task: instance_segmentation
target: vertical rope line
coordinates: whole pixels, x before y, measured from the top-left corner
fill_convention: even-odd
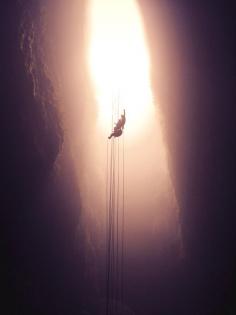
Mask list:
[[[117,198],[116,213],[116,299],[118,302],[119,296],[119,185],[120,187],[119,178],[119,172],[120,174],[119,165],[120,164],[119,157],[119,153],[120,149],[119,144],[119,139],[118,137],[117,145],[118,149],[117,150],[117,193],[116,200]],[[120,96],[118,91],[117,98],[117,121],[119,118],[119,110]]]
[[[117,301],[119,298],[119,196],[120,192],[119,185],[120,187],[119,172],[120,174],[119,166],[120,162],[119,153],[120,148],[119,147],[119,137],[118,139],[118,150],[117,157],[118,161],[117,162],[118,166],[117,179],[117,199],[116,218],[116,267],[117,265],[116,273],[116,277],[117,295]]]
[[[115,145],[115,141],[113,137],[112,141],[113,149],[112,164],[113,162],[112,173],[112,194],[111,213],[111,314],[113,314],[114,304],[114,260],[114,214],[115,204],[114,206],[115,200],[115,152],[116,148]]]
[[[123,179],[122,186],[123,189],[122,194],[122,232],[121,231],[122,236],[121,243],[122,241],[121,248],[122,246],[121,259],[121,298],[123,304],[124,302],[124,241],[125,225],[124,227],[125,221],[125,201],[124,197],[125,187],[125,180],[124,176],[125,170],[124,144],[125,139],[124,138],[124,133],[123,136],[123,164],[123,168],[122,181]]]
[[[111,143],[111,145],[110,152],[111,150],[110,157],[110,164],[109,177],[110,181],[109,200],[109,205],[108,224],[108,257],[107,276],[107,300],[106,311],[107,315],[111,314],[110,313],[111,303],[111,258],[111,243],[112,231],[111,227],[112,207],[112,175],[113,159],[112,161],[113,153],[113,143]]]
[[[112,180],[112,220],[111,224],[112,228],[112,242],[111,246],[112,250],[111,255],[112,255],[111,260],[112,264],[111,265],[111,272],[112,276],[111,281],[111,291],[112,291],[111,295],[112,299],[111,304],[111,314],[115,313],[114,312],[115,289],[115,271],[116,273],[115,264],[115,220],[116,200],[116,143],[114,138],[112,139],[113,147],[113,166],[112,173],[113,171]],[[113,104],[113,111],[112,115],[114,120],[114,118],[116,114],[116,99]]]
[[[107,138],[107,142],[106,159],[106,223],[105,221],[106,229],[106,249],[107,247],[106,256],[106,265],[105,263],[106,269],[105,273],[106,275],[106,281],[105,285],[106,295],[106,315],[108,315],[108,270],[109,264],[108,266],[109,256],[108,252],[109,244],[109,228],[108,230],[109,224],[109,202],[108,189],[109,175],[108,171],[109,165],[109,153],[108,140]]]
[[[106,267],[107,267],[106,274],[106,315],[115,315],[118,311],[118,299],[123,303],[124,297],[124,234],[125,230],[124,226],[125,218],[125,201],[124,196],[125,186],[124,171],[125,173],[124,160],[124,134],[123,136],[123,158],[120,157],[120,139],[112,138],[110,143],[110,149],[107,141],[107,160],[106,189],[106,240],[107,248]],[[112,115],[111,119],[112,123],[112,131],[114,126],[114,119],[117,114],[119,119],[119,108],[120,104],[119,93],[114,97],[113,95],[112,106]],[[122,170],[120,169],[122,165]]]
[[[110,166],[108,180],[110,181],[109,198],[108,220],[108,224],[107,228],[108,230],[108,235],[107,262],[107,281],[106,292],[107,296],[106,300],[106,314],[108,315],[112,313],[112,303],[111,305],[112,297],[112,282],[113,278],[112,271],[113,267],[112,256],[112,240],[113,228],[112,224],[113,218],[113,203],[114,195],[113,197],[114,191],[113,183],[114,175],[114,143],[113,138],[111,142],[110,155]],[[113,97],[112,104],[111,126],[113,129],[114,119],[114,99]]]

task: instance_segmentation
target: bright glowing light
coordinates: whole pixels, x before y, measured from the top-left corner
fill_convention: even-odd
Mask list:
[[[139,11],[134,0],[90,0],[90,39],[89,52],[89,64],[93,82],[96,90],[96,97],[99,115],[99,123],[103,126],[106,132],[111,129],[112,103],[119,104],[119,113],[125,108],[129,122],[128,128],[129,134],[137,134],[137,131],[143,130],[144,125],[149,125],[151,116],[154,116],[154,107],[152,101],[152,95],[150,86],[149,69],[149,58]]]

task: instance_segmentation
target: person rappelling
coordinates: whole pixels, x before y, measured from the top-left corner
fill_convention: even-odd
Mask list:
[[[108,138],[109,139],[111,139],[113,137],[118,137],[122,135],[124,127],[126,120],[125,110],[123,110],[123,113],[118,121],[115,126],[113,130],[113,131]]]

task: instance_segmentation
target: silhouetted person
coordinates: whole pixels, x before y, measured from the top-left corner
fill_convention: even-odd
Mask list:
[[[118,137],[122,135],[124,127],[126,121],[125,110],[124,110],[122,115],[121,116],[121,117],[116,124],[113,131],[109,137],[107,138],[110,139],[114,136],[114,137]]]

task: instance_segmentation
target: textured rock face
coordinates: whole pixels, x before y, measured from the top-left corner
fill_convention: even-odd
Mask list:
[[[163,279],[158,283],[153,280],[153,289],[138,298],[144,314],[152,314],[152,309],[160,309],[160,315],[168,313],[173,314],[218,314],[226,314],[230,308],[234,313],[233,299],[235,272],[235,196],[234,188],[235,156],[234,148],[235,136],[234,96],[235,92],[235,55],[233,45],[233,11],[229,4],[211,5],[196,0],[192,8],[187,1],[180,1],[176,7],[171,6],[171,12],[185,22],[177,28],[187,42],[189,59],[184,55],[176,55],[175,50],[162,47],[165,58],[177,58],[182,66],[174,75],[171,66],[161,73],[153,71],[154,84],[161,98],[160,102],[167,105],[162,108],[168,124],[167,129],[170,153],[178,157],[172,162],[172,174],[178,189],[177,197],[181,205],[187,262],[183,264],[181,273],[170,267],[169,279]],[[84,266],[80,253],[73,251],[75,247],[73,233],[77,220],[76,215],[68,215],[68,208],[78,210],[72,193],[73,187],[68,188],[66,181],[71,184],[72,172],[69,168],[62,182],[52,183],[47,181],[53,171],[53,166],[61,146],[62,138],[57,114],[54,108],[53,90],[45,72],[41,51],[43,40],[40,36],[40,4],[35,1],[9,1],[1,2],[0,18],[1,38],[1,85],[0,89],[1,105],[1,153],[0,157],[1,227],[0,231],[1,247],[1,273],[2,309],[6,306],[7,314],[76,314],[93,294],[81,276]],[[145,19],[152,38],[163,16],[159,15],[164,2],[160,1],[160,7],[156,7],[155,1],[140,1],[143,10],[150,8]],[[166,61],[158,59],[158,38],[152,46],[154,69],[159,69]],[[182,94],[166,93],[174,88],[177,80]],[[60,204],[49,195],[60,196]],[[188,38],[181,32],[187,30]],[[83,241],[78,247],[83,251]]]
[[[62,314],[68,313],[65,309],[71,305],[68,303],[55,305],[57,286],[62,295],[62,289],[69,282],[72,304],[76,305],[75,309],[78,309],[78,299],[72,289],[77,284],[71,280],[69,269],[73,269],[62,257],[72,257],[74,235],[68,236],[75,228],[77,218],[70,213],[67,217],[67,223],[62,223],[66,211],[76,207],[67,204],[65,200],[73,200],[67,194],[65,185],[61,182],[53,180],[54,163],[60,150],[62,140],[57,113],[54,109],[50,82],[47,79],[42,62],[39,26],[40,13],[38,2],[20,1],[9,1],[1,4],[1,50],[0,54],[1,64],[1,127],[1,144],[4,151],[0,158],[1,172],[0,188],[1,196],[1,206],[2,274],[1,288],[3,293],[2,300],[8,314],[44,314],[48,312],[57,313],[62,309]],[[61,196],[60,207],[55,196]],[[73,275],[80,278],[78,270],[77,276]],[[57,229],[55,224],[57,220]]]

